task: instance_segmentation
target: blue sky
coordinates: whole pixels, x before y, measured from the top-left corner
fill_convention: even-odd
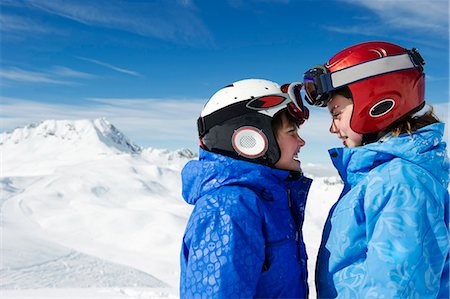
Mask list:
[[[417,47],[426,61],[426,97],[444,121],[448,120],[449,80],[449,5],[447,0],[384,1],[366,0],[317,1],[259,0],[199,1],[191,0],[131,1],[102,0],[84,1],[2,0],[1,5],[1,67],[0,71],[1,105],[1,131],[10,131],[16,127],[47,119],[91,119],[105,117],[139,145],[173,149],[188,147],[197,151],[197,142],[195,121],[203,105],[214,92],[231,82],[246,78],[263,78],[282,83],[301,80],[303,72],[311,66],[324,63],[333,55],[347,46],[364,41],[383,40],[399,44],[407,48]],[[329,117],[324,110],[312,109],[311,121],[299,131],[308,143],[302,153],[304,162],[328,161],[326,148],[339,145],[339,141],[328,133]]]

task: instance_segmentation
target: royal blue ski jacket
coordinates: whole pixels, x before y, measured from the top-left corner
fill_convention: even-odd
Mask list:
[[[445,124],[437,123],[422,128],[411,135],[405,134],[395,137],[389,137],[375,143],[355,148],[339,148],[330,150],[331,157],[344,182],[344,190],[338,201],[332,208],[326,223],[318,257],[316,272],[316,282],[318,297],[323,298],[449,298],[449,195],[448,191],[449,173],[449,163],[446,151],[446,143],[442,141]]]
[[[195,205],[183,238],[181,254],[181,269],[180,292],[181,298],[250,298],[254,297],[269,298],[279,297],[286,298],[305,298],[307,294],[307,273],[306,252],[301,231],[307,194],[312,181],[308,178],[284,170],[280,170],[253,163],[234,159],[200,149],[199,160],[189,161],[182,171],[183,197],[190,204]]]

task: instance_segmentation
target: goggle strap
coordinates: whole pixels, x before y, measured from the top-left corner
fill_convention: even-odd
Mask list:
[[[320,80],[327,85],[322,86],[325,92],[333,90],[370,77],[408,69],[417,68],[409,54],[409,53],[399,55],[389,56],[363,63],[330,73],[324,74],[323,77],[330,77],[330,79]],[[331,86],[328,85],[328,80],[331,80]]]
[[[425,65],[425,61],[419,52],[416,48],[412,48],[411,50],[407,50],[412,60],[415,65],[419,70],[422,73],[424,69],[423,70],[423,65]]]
[[[207,131],[206,127],[205,120],[203,117],[199,117],[197,120],[197,125],[199,136],[199,137],[203,137],[204,135]]]
[[[321,75],[320,78],[320,82],[322,90],[326,92],[331,91],[335,89],[335,87],[333,87],[333,83],[331,75],[333,73],[326,73],[328,74]]]
[[[243,114],[243,112],[247,109],[246,105],[249,101],[240,101],[229,106],[225,109],[220,110],[208,115],[204,116],[205,117],[200,116],[197,121],[197,126],[199,134],[199,137],[203,137],[209,129],[210,129],[214,126],[223,122],[231,118],[233,118]]]

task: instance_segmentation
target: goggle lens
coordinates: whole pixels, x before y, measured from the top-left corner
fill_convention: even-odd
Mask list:
[[[315,101],[315,100],[317,97],[317,92],[316,87],[313,81],[308,79],[305,79],[304,81],[305,99],[310,105],[314,105]]]
[[[305,91],[305,99],[310,105],[317,106],[322,106],[320,107],[326,106],[329,99],[329,94],[323,91],[321,84],[320,76],[329,72],[324,66],[316,66],[309,70],[304,74],[304,80],[303,84]]]
[[[305,120],[309,118],[309,112],[308,108],[303,105],[301,93],[302,83],[292,83],[290,84],[285,84],[281,86],[281,91],[289,95],[292,100],[292,102],[287,105],[287,110],[290,115],[297,121],[299,125],[304,124]]]

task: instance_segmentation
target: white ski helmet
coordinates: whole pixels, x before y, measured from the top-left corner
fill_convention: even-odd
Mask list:
[[[203,149],[235,158],[269,166],[273,166],[280,159],[280,150],[274,133],[272,129],[272,119],[279,112],[286,109],[292,118],[300,125],[308,118],[309,112],[302,102],[300,91],[303,84],[297,83],[285,84],[281,86],[274,82],[261,79],[245,79],[233,83],[221,89],[214,94],[205,105],[197,122],[200,141],[200,145]]]

